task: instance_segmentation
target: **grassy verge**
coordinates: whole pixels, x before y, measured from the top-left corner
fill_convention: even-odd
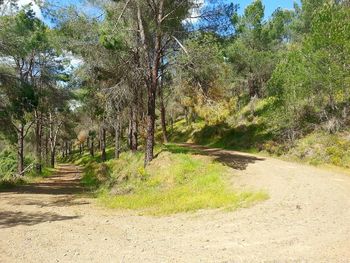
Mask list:
[[[202,209],[215,209],[219,208],[231,210],[241,207],[245,207],[268,198],[268,194],[261,192],[246,192],[234,189],[230,186],[229,179],[234,174],[231,169],[219,163],[215,162],[209,157],[196,154],[193,150],[173,145],[169,145],[157,150],[160,152],[157,158],[147,168],[143,168],[143,153],[132,154],[127,152],[122,154],[120,160],[111,160],[105,163],[85,162],[85,172],[82,181],[84,185],[97,190],[97,196],[101,203],[109,208],[135,210],[142,214],[157,215],[165,215],[182,212],[196,211]],[[86,161],[87,156],[82,158]],[[81,162],[81,158],[76,162]]]
[[[342,172],[350,172],[345,170],[350,168],[350,131],[345,131],[334,134],[330,134],[321,130],[312,132],[305,136],[298,139],[294,143],[279,141],[279,136],[274,134],[262,124],[253,123],[231,128],[228,124],[221,124],[209,126],[201,121],[188,125],[182,120],[175,124],[170,136],[172,142],[189,142],[210,147],[214,147],[251,153],[260,154],[266,156],[272,156],[297,162],[305,163],[323,168],[335,167],[339,167]]]

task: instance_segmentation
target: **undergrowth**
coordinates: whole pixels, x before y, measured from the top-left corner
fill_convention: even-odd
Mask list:
[[[82,184],[96,190],[98,198],[102,204],[110,208],[135,210],[142,214],[159,215],[165,215],[182,212],[196,211],[200,209],[212,209],[219,208],[232,210],[241,207],[246,207],[257,201],[265,200],[268,196],[262,192],[244,192],[232,189],[229,183],[229,177],[233,176],[230,168],[213,161],[210,157],[199,155],[197,151],[174,145],[169,145],[156,149],[159,153],[157,157],[146,169],[143,165],[143,153],[123,152],[119,160],[110,160],[104,163],[100,163],[93,161],[87,161],[88,157],[84,156],[76,160],[76,164],[84,162],[85,168]]]
[[[0,189],[5,189],[12,188],[19,185],[27,184],[32,182],[39,181],[43,178],[49,177],[54,173],[55,169],[47,167],[43,167],[41,174],[37,174],[33,169],[25,174],[26,175],[21,177],[15,176],[17,171],[17,157],[15,151],[8,149],[4,149],[0,154]],[[34,161],[30,157],[26,157],[25,162],[25,166],[27,166]]]
[[[188,123],[184,120],[177,121],[170,130],[170,141],[179,143],[188,142],[211,147],[236,150],[253,153],[261,153],[308,163],[312,165],[332,165],[346,168],[350,168],[350,131],[344,131],[331,134],[321,129],[313,130],[308,127],[293,141],[287,140],[283,134],[284,123],[279,117],[274,115],[273,110],[275,101],[270,98],[267,100],[256,101],[254,106],[248,105],[225,121],[214,125],[210,125],[202,120],[197,120],[196,122]]]

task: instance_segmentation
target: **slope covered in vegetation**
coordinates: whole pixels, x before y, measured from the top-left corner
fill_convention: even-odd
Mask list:
[[[232,210],[241,207],[245,207],[268,198],[267,194],[263,192],[251,192],[234,189],[230,182],[230,178],[234,176],[234,171],[228,167],[216,162],[212,158],[202,155],[195,151],[175,145],[168,145],[160,148],[157,158],[150,166],[144,168],[142,154],[123,153],[118,160],[110,160],[104,163],[100,163],[88,155],[84,156],[76,156],[75,163],[85,166],[82,182],[85,186],[95,190],[98,198],[103,205],[113,208],[135,210],[142,214],[162,215],[183,212],[196,211],[200,209],[212,209],[216,208]]]
[[[285,139],[283,135],[283,131],[274,118],[276,114],[272,105],[273,100],[260,100],[253,103],[255,106],[249,105],[235,114],[234,119],[238,122],[232,122],[232,116],[224,121],[214,125],[207,124],[204,120],[188,123],[184,119],[176,122],[170,132],[169,137],[172,142],[188,142],[213,147],[249,152],[266,154],[291,160],[300,161],[315,165],[332,165],[346,168],[350,168],[350,132],[345,129],[331,134],[320,126],[318,129],[307,130],[303,132],[303,136],[294,139],[293,141]]]

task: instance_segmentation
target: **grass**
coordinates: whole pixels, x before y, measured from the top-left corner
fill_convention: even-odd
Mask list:
[[[105,163],[91,163],[86,166],[83,181],[86,186],[97,189],[97,197],[103,205],[116,209],[127,209],[136,210],[139,214],[158,215],[166,215],[184,212],[191,212],[203,209],[226,209],[231,210],[241,207],[245,207],[268,198],[268,194],[261,192],[246,192],[232,189],[229,182],[229,178],[232,174],[232,169],[213,161],[210,157],[198,155],[193,150],[175,145],[168,145],[159,150],[159,155],[148,168],[143,168],[143,154],[122,153],[120,160],[111,160]]]
[[[170,134],[170,141],[180,143],[187,142],[194,143],[205,146],[219,148],[243,151],[246,152],[255,153],[259,151],[265,143],[272,139],[273,135],[265,126],[264,124],[245,124],[234,128],[229,126],[227,123],[222,123],[214,125],[208,125],[201,121],[187,125],[183,120],[181,120],[175,124],[173,129]]]
[[[297,141],[295,146],[287,153],[287,157],[302,161],[314,165],[324,167],[330,167],[334,166],[343,168],[344,169],[350,168],[350,148],[349,133],[345,132],[336,134],[328,134],[328,133],[319,131],[308,135],[306,137],[302,138]]]
[[[175,123],[170,131],[170,141],[179,143],[188,142],[194,143],[205,146],[239,151],[272,156],[321,167],[339,167],[343,169],[350,169],[350,130],[339,132],[335,134],[330,134],[324,131],[320,128],[316,130],[305,129],[303,137],[299,138],[293,143],[285,140],[281,133],[281,127],[284,123],[275,116],[274,117],[275,104],[273,100],[260,100],[254,104],[254,111],[250,110],[251,106],[248,105],[232,116],[223,122],[215,125],[209,125],[202,120],[198,120],[190,124],[186,124],[185,120],[181,120]]]
[[[38,181],[43,178],[51,176],[55,169],[50,168],[48,167],[44,167],[41,174],[36,174],[34,170],[28,171],[24,177],[13,177],[17,172],[17,156],[14,150],[10,148],[7,148],[0,152],[0,189],[6,189],[16,187],[16,186]],[[25,166],[27,166],[34,161],[30,156],[26,156],[25,161]]]

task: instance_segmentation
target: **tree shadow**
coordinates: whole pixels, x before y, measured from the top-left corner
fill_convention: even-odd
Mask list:
[[[171,147],[167,148],[168,151],[175,153],[192,153],[205,155],[213,157],[215,161],[217,161],[234,169],[239,170],[245,170],[248,166],[250,164],[254,163],[258,161],[264,161],[266,158],[261,158],[242,153],[238,153],[231,151],[215,148],[210,148],[193,144],[185,143],[187,144],[180,144],[175,147],[176,150],[173,152]],[[188,152],[188,149],[193,150]],[[181,152],[181,148],[184,150]]]
[[[77,200],[78,196],[69,196],[65,195],[61,197],[57,197],[57,196],[53,199],[42,199],[34,198],[23,196],[18,199],[13,200],[13,197],[11,197],[1,196],[2,201],[7,201],[7,204],[14,206],[37,206],[38,208],[49,207],[61,207],[76,206],[87,205],[91,203],[85,200]]]
[[[67,195],[80,194],[85,192],[85,188],[80,184],[81,178],[81,171],[70,166],[66,165],[61,165],[59,170],[55,174],[55,175],[41,182],[22,185],[12,188],[6,189],[2,189],[0,192],[12,193],[23,194],[36,194],[59,195]]]
[[[30,226],[46,222],[62,221],[67,220],[71,220],[81,218],[78,216],[65,216],[54,213],[47,212],[45,213],[29,213],[23,212],[5,211],[1,211],[0,214],[0,228],[9,228],[17,226],[22,225]]]

